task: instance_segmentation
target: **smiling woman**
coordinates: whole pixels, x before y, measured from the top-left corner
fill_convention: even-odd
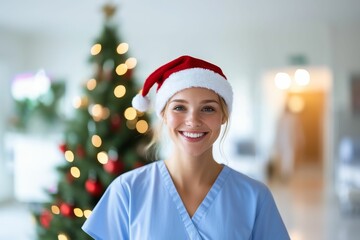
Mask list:
[[[83,230],[96,239],[189,239],[193,240],[210,239],[247,239],[260,240],[271,239],[286,240],[290,239],[270,191],[265,185],[246,176],[215,160],[213,156],[213,145],[220,135],[222,125],[228,122],[232,107],[233,96],[231,86],[220,68],[206,61],[188,56],[182,56],[157,69],[147,78],[141,93],[134,98],[133,107],[139,111],[146,111],[151,103],[147,95],[156,82],[158,86],[156,96],[155,111],[168,131],[174,148],[166,158],[119,176],[108,188],[83,226]]]

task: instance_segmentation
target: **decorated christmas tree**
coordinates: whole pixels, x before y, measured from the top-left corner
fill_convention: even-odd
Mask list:
[[[120,174],[146,164],[149,160],[145,152],[145,146],[149,142],[148,125],[148,116],[131,108],[131,101],[138,91],[132,75],[137,59],[128,56],[128,44],[120,41],[116,31],[116,26],[111,20],[116,8],[108,5],[103,8],[106,16],[102,32],[91,48],[90,62],[94,69],[94,75],[87,80],[83,87],[83,94],[74,101],[74,115],[66,124],[63,142],[58,149],[64,153],[64,164],[58,167],[59,181],[55,190],[49,192],[50,202],[43,204],[40,211],[34,214],[37,221],[37,234],[39,239],[81,240],[90,238],[80,228],[112,180]]]

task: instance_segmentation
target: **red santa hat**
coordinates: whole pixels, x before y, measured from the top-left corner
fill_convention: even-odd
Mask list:
[[[232,109],[233,95],[232,88],[226,77],[218,66],[200,59],[189,56],[181,56],[160,67],[153,72],[145,81],[142,91],[133,98],[132,102],[132,106],[139,111],[144,112],[148,110],[150,105],[150,100],[147,95],[155,83],[157,83],[156,99],[154,107],[157,115],[160,116],[160,114],[169,99],[176,93],[184,89],[195,87],[200,87],[212,90],[224,99],[230,113]]]

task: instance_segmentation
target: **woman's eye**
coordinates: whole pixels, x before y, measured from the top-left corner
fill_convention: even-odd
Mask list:
[[[204,107],[203,110],[205,112],[212,112],[216,110],[212,107],[208,106],[206,107]]]
[[[183,111],[185,108],[182,106],[176,106],[172,108],[174,109],[172,110],[179,111]]]

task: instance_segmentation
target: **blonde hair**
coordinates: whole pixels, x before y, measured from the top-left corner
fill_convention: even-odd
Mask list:
[[[164,113],[168,106],[168,101],[163,109],[162,108],[161,115],[162,119],[152,128],[152,139],[146,147],[146,151],[151,153],[154,154],[155,159],[157,159],[158,158],[160,149],[159,148],[160,138],[162,135],[163,128],[164,124]],[[230,122],[230,116],[228,108],[224,99],[218,95],[219,96],[220,106],[221,109],[223,114],[223,124],[225,124],[224,131],[222,131],[222,134],[220,140],[219,148],[221,156],[226,160],[226,158],[223,149],[223,145],[229,128]]]

